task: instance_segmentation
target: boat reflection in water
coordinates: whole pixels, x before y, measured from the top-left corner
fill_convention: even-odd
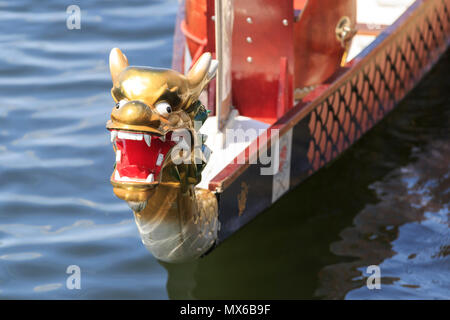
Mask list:
[[[270,209],[227,240],[207,256],[192,263],[177,265],[162,263],[168,272],[168,292],[170,298],[276,299],[309,298],[349,299],[448,298],[449,276],[449,230],[448,220],[450,200],[448,190],[450,181],[449,168],[450,153],[448,123],[450,116],[448,107],[447,78],[450,58],[444,58],[414,92],[395,110],[354,147],[331,166],[317,172],[313,177],[285,196]],[[366,267],[374,264],[381,267],[381,290],[369,290],[366,286]]]
[[[450,148],[448,141],[438,141],[431,143],[426,152],[412,154],[419,159],[411,164],[397,169],[390,173],[381,181],[373,183],[370,187],[381,201],[375,204],[367,204],[365,208],[358,213],[353,222],[354,226],[346,228],[340,233],[341,240],[332,243],[330,249],[335,255],[355,258],[355,261],[340,263],[324,267],[319,274],[320,285],[315,294],[329,298],[339,298],[364,299],[380,297],[400,296],[420,299],[424,297],[442,299],[448,299],[448,289],[450,260],[448,256],[450,244],[448,233],[449,222],[448,218],[450,198],[448,191],[450,184],[449,166]],[[367,267],[372,265],[380,266],[381,280],[380,290],[369,290],[366,286],[368,278],[373,272],[368,272]]]

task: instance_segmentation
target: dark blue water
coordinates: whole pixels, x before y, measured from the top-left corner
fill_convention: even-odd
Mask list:
[[[114,165],[114,156],[105,127],[113,102],[109,93],[111,86],[107,60],[110,48],[118,46],[123,50],[132,64],[170,67],[172,54],[172,41],[177,1],[49,1],[13,0],[0,3],[0,298],[48,298],[81,299],[108,298],[347,298],[351,299],[402,298],[450,299],[449,225],[450,179],[449,54],[399,108],[339,159],[283,198],[278,203],[201,260],[181,265],[162,264],[153,258],[142,245],[130,209],[113,195],[109,180]],[[82,11],[81,30],[67,30],[66,25],[66,7],[77,3]],[[365,285],[367,265],[380,265],[382,279],[381,290],[368,290]],[[68,290],[66,268],[70,265],[79,265],[82,274],[80,290]]]

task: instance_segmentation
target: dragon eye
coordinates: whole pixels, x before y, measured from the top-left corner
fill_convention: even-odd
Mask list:
[[[117,103],[116,104],[116,109],[120,109],[123,105],[127,103],[128,101],[127,99],[123,99],[121,100]]]
[[[155,105],[156,110],[160,115],[165,116],[166,116],[172,112],[172,107],[166,102],[160,102]]]

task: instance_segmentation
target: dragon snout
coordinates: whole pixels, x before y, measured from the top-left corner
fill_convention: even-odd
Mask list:
[[[111,119],[116,123],[131,126],[143,126],[150,127],[155,129],[159,128],[161,123],[160,116],[156,113],[148,106],[144,103],[139,101],[130,101],[123,104],[119,103],[113,110],[111,115]]]

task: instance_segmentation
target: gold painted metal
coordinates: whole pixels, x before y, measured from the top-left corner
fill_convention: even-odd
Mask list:
[[[143,243],[154,256],[161,260],[169,262],[181,262],[199,257],[214,245],[219,227],[217,198],[211,191],[194,187],[201,181],[201,171],[205,164],[199,165],[195,162],[196,154],[193,150],[195,143],[191,143],[190,163],[175,164],[169,152],[163,164],[159,177],[155,177],[155,182],[123,182],[114,180],[115,169],[111,177],[111,181],[115,195],[128,203],[134,212],[135,218]],[[188,130],[193,141],[198,138],[194,123],[195,112],[191,108],[197,104],[201,92],[215,75],[218,61],[212,60],[210,53],[204,53],[186,76],[173,70],[144,67],[129,66],[127,58],[118,48],[110,50],[110,69],[113,85],[111,92],[115,102],[125,101],[120,108],[114,107],[106,126],[108,130],[119,130],[141,132],[159,136],[181,129]],[[154,105],[160,102],[167,102],[173,111],[164,116],[159,113]]]
[[[352,38],[356,35],[357,29],[353,26],[352,28],[352,23],[349,17],[345,16],[343,16],[338,22],[335,29],[336,37],[336,39],[340,42],[342,47],[345,49],[341,62],[341,66],[345,65],[349,50]]]

